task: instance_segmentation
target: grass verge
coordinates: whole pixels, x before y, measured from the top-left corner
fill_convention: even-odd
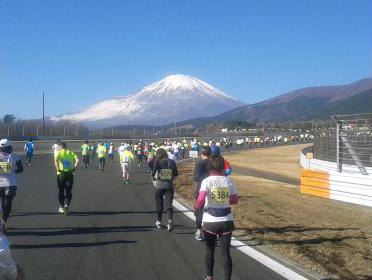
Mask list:
[[[287,178],[298,179],[300,167],[298,162],[299,152],[303,145],[256,150],[250,150],[226,155],[232,165],[233,171],[232,178],[237,187],[240,203],[232,208],[237,230],[234,233],[241,238],[248,237],[276,251],[282,255],[299,263],[313,271],[334,279],[357,280],[363,280],[372,279],[372,255],[371,251],[372,237],[372,224],[371,209],[366,207],[300,194],[298,185],[285,183],[281,178]],[[176,192],[192,206],[194,195],[194,185],[192,181],[193,165],[189,163],[179,165],[180,176],[176,181]],[[250,174],[252,170],[273,174],[275,180],[246,175],[244,173]],[[238,172],[234,172],[234,167],[238,167]],[[243,172],[246,167],[247,172]]]

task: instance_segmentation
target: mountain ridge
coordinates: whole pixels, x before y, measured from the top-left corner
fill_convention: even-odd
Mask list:
[[[282,122],[292,120],[302,120],[314,118],[328,118],[333,112],[340,113],[360,113],[369,107],[369,113],[372,109],[372,105],[370,102],[368,107],[364,102],[368,102],[368,94],[372,94],[372,78],[365,78],[352,83],[338,86],[319,86],[302,88],[285,93],[272,98],[255,103],[239,107],[212,117],[202,118],[195,118],[184,121],[179,125],[194,125],[198,127],[204,124],[233,120],[257,123],[270,122]],[[347,102],[352,102],[355,104],[356,110],[347,109],[343,110],[343,108],[348,108]],[[334,108],[338,105],[341,108]],[[352,98],[358,96],[360,98]]]

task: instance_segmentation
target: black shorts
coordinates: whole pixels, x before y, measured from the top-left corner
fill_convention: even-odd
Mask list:
[[[17,186],[8,186],[6,187],[0,187],[0,197],[2,197],[2,198],[6,196],[14,196],[12,197],[16,196],[17,190]]]
[[[233,232],[234,230],[234,222],[232,221],[226,221],[222,222],[203,222],[203,230],[209,233],[217,235],[225,235]]]
[[[103,157],[101,158],[99,158],[99,162],[104,163],[105,162],[105,158]]]

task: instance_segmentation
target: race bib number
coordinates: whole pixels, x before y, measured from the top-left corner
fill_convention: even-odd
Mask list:
[[[105,151],[103,150],[99,150],[99,155],[104,155],[105,153]]]
[[[128,156],[124,156],[122,162],[125,163],[129,163],[130,160]]]
[[[213,204],[229,204],[229,196],[230,192],[228,187],[212,187],[210,197],[212,205]]]
[[[0,162],[0,174],[10,174],[12,170],[12,166],[11,163],[7,162]]]
[[[159,173],[159,179],[164,180],[171,180],[172,178],[172,170],[170,169],[161,169]]]
[[[69,160],[62,160],[62,163],[63,169],[67,170],[65,169],[73,169],[72,162]]]

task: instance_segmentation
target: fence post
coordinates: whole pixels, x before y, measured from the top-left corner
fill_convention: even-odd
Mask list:
[[[63,130],[64,136],[66,136],[66,129],[65,125]]]
[[[25,127],[22,127],[22,135],[24,138],[25,134]]]
[[[37,127],[37,136],[39,136],[39,127]]]
[[[8,138],[10,135],[10,127],[8,125]]]
[[[336,152],[337,166],[338,172],[342,172],[342,143],[341,134],[342,124],[338,121],[337,120],[336,129]]]
[[[113,138],[114,134],[114,128],[112,128],[112,129],[111,133],[112,131],[111,135]]]

